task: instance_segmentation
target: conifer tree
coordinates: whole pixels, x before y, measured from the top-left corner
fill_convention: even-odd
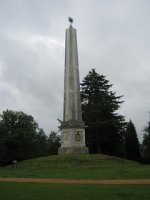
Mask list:
[[[126,158],[131,160],[140,161],[141,156],[140,155],[139,143],[135,127],[131,120],[130,120],[127,125],[127,128],[125,134],[125,152]]]
[[[88,146],[90,153],[102,153],[112,155],[116,155],[123,156],[123,138],[124,128],[125,124],[124,117],[115,112],[119,109],[120,105],[123,101],[120,100],[122,96],[116,96],[116,93],[111,91],[112,84],[109,84],[109,80],[106,80],[105,76],[97,74],[94,68],[86,76],[83,80],[81,84],[81,95],[82,105],[83,119],[87,125],[86,132],[86,145]]]
[[[146,162],[150,163],[150,122],[149,122],[147,127],[144,128],[144,131],[145,133],[143,137],[143,145],[142,143],[143,151],[143,156],[146,161]]]

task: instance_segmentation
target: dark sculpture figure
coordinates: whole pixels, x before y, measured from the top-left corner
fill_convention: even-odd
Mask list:
[[[70,23],[73,23],[73,18],[69,17],[68,19]]]

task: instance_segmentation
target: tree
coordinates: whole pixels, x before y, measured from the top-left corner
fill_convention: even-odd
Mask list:
[[[143,156],[146,161],[146,162],[150,163],[150,123],[149,121],[148,126],[147,125],[144,129],[145,134],[144,132],[142,147],[142,152]]]
[[[58,154],[58,149],[60,146],[60,138],[59,134],[58,136],[56,132],[52,131],[49,136],[48,139],[48,152],[50,155],[54,155]]]
[[[139,143],[135,127],[131,120],[130,120],[127,125],[127,128],[125,134],[125,152],[126,158],[132,160],[139,161],[141,160],[140,151]]]
[[[34,157],[36,157],[48,155],[48,146],[47,141],[48,139],[43,129],[40,128],[37,132],[36,135],[34,143],[35,141],[35,148]]]
[[[45,134],[43,131],[41,134],[41,131],[38,126],[33,117],[22,112],[20,112],[9,110],[5,110],[0,116],[0,165],[5,165],[10,163],[14,160],[18,160],[18,161],[34,157],[41,155],[43,155],[43,153],[37,151],[39,145],[43,139]],[[43,143],[42,141],[42,145],[44,146],[45,140],[45,138]]]
[[[120,100],[122,96],[116,96],[115,92],[109,91],[113,84],[109,84],[109,80],[106,80],[105,76],[97,74],[94,68],[89,73],[83,80],[81,84],[81,99],[82,103],[83,119],[88,127],[86,129],[86,143],[89,149],[90,153],[102,153],[112,155],[123,155],[123,136],[125,124],[124,117],[116,113],[120,106],[123,101]]]

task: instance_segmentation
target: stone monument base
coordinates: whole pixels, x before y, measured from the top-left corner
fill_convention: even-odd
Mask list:
[[[58,149],[58,153],[59,155],[66,154],[88,154],[89,152],[88,153],[88,148],[86,147],[61,147]]]
[[[86,154],[88,153],[88,149],[85,144],[85,125],[83,121],[71,120],[70,121],[66,121],[61,123],[61,128],[60,126],[61,132],[61,146],[58,151],[58,154]]]

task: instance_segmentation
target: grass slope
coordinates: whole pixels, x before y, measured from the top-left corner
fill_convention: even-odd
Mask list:
[[[136,162],[124,159],[118,157],[105,155],[101,154],[93,154],[95,155],[87,154],[75,154],[73,155],[63,155],[51,156],[41,157],[29,160],[21,161],[23,162],[18,163],[18,168],[25,169],[57,169],[55,168],[60,169],[79,168],[89,168],[93,169],[100,168],[124,166],[140,166],[140,164]],[[8,168],[12,168],[12,164],[11,166],[6,167]]]
[[[54,169],[77,168],[98,168],[114,166],[136,166],[140,165],[139,163],[131,161],[116,157],[112,156],[109,156],[101,154],[94,155],[86,154],[75,154],[73,155],[64,155],[52,156],[42,157],[34,159],[21,162],[20,163],[19,167],[26,169],[28,168],[37,169]]]
[[[123,159],[117,157],[102,155],[103,154],[93,155],[83,155],[75,154],[77,155],[47,156],[25,161],[18,163],[17,169],[10,166],[0,169],[0,177],[21,177],[44,178],[59,178],[80,179],[111,179],[144,178],[150,178],[150,166],[145,166],[135,162]]]

